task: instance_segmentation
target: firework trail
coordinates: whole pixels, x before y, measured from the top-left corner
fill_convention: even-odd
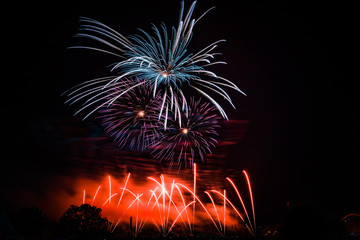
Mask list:
[[[160,133],[158,130],[160,127],[159,122],[157,117],[157,113],[161,104],[160,95],[159,91],[155,98],[152,97],[152,91],[151,87],[147,88],[145,84],[126,92],[121,98],[117,98],[110,107],[101,107],[98,111],[98,117],[101,121],[102,126],[110,137],[117,143],[120,148],[126,148],[135,149],[143,151],[154,144],[155,139],[160,138]],[[120,88],[118,87],[114,87],[109,92],[110,95],[104,100],[110,100],[117,95]],[[127,79],[126,84],[124,82],[124,87],[128,88],[136,82],[135,80]]]
[[[217,101],[212,97],[212,93],[216,93],[225,99],[235,108],[231,99],[223,87],[231,88],[245,95],[235,84],[228,80],[207,69],[209,66],[227,63],[222,61],[214,61],[214,57],[222,53],[214,52],[218,44],[226,40],[221,39],[210,44],[195,53],[188,52],[187,48],[192,38],[194,26],[211,8],[196,19],[192,17],[196,2],[192,3],[187,13],[184,13],[184,1],[181,1],[181,9],[177,28],[172,27],[171,34],[163,23],[160,28],[152,25],[153,35],[140,29],[141,34],[126,37],[100,22],[84,17],[80,18],[81,25],[75,37],[88,38],[99,44],[103,47],[83,46],[76,46],[70,47],[94,50],[113,55],[120,59],[112,65],[111,72],[116,72],[116,76],[100,78],[88,81],[73,88],[66,92],[73,102],[84,98],[87,99],[83,106],[77,113],[94,106],[97,106],[87,114],[84,119],[101,107],[110,106],[118,99],[132,89],[145,85],[152,86],[153,98],[162,89],[162,103],[158,114],[160,118],[162,112],[168,113],[171,109],[175,112],[186,111],[187,101],[183,91],[184,85],[192,88],[211,102],[218,110],[223,118],[228,119],[226,113]],[[137,77],[139,82],[132,82],[131,87],[123,88],[122,81],[126,78]],[[118,87],[117,94],[113,94],[113,87]],[[183,107],[178,103],[183,101]]]
[[[242,221],[242,222],[246,224],[246,228],[248,229],[250,233],[255,234],[256,232],[256,226],[255,213],[254,202],[251,184],[250,183],[250,179],[248,173],[244,170],[243,169],[243,173],[246,179],[247,184],[248,186],[249,194],[251,202],[252,214],[252,219],[253,221],[250,220],[250,215],[249,215],[245,204],[238,189],[233,181],[228,177],[226,178],[231,184],[237,195],[245,214],[247,219],[247,223],[245,220],[243,216],[235,206],[226,196],[226,192],[225,189],[223,194],[220,192],[216,190],[210,190],[215,193],[216,193],[224,199],[224,217],[225,215],[225,210],[226,202],[230,205]],[[225,232],[225,217],[224,219],[224,234]],[[206,194],[210,197],[211,198],[210,194]]]
[[[201,98],[196,100],[192,96],[189,102],[187,114],[182,114],[179,119],[182,121],[176,121],[174,116],[178,113],[176,112],[170,112],[164,116],[170,116],[166,119],[167,129],[161,131],[163,136],[156,141],[151,148],[151,154],[160,161],[165,160],[170,162],[169,167],[170,169],[175,161],[180,169],[182,165],[192,167],[196,159],[204,161],[206,154],[212,154],[211,149],[217,145],[217,141],[220,117],[217,113],[215,107],[210,105],[208,102],[201,102]]]
[[[161,174],[159,179],[151,176],[146,178],[150,181],[150,185],[145,185],[138,188],[129,182],[130,176],[130,172],[127,176],[124,182],[118,187],[112,182],[112,178],[108,175],[104,184],[109,187],[105,191],[101,193],[101,185],[97,187],[93,196],[89,195],[92,200],[91,205],[96,204],[100,205],[107,212],[113,215],[111,227],[111,231],[115,231],[121,222],[125,221],[123,216],[134,216],[135,223],[134,234],[137,235],[141,232],[146,224],[154,226],[163,236],[167,236],[172,230],[176,224],[184,226],[191,235],[195,231],[194,222],[197,221],[199,225],[208,224],[202,221],[207,218],[213,225],[219,234],[226,235],[226,225],[233,224],[235,220],[239,224],[231,215],[237,215],[245,226],[249,233],[254,234],[256,229],[254,204],[251,185],[247,171],[243,170],[248,185],[249,195],[251,201],[252,215],[252,221],[238,189],[235,184],[230,178],[226,178],[231,184],[233,189],[237,194],[244,212],[235,206],[235,202],[229,199],[226,188],[221,191],[214,189],[204,192],[209,199],[210,203],[205,202],[203,197],[196,189],[196,174],[194,171],[193,187],[183,183],[176,178],[169,178]],[[87,203],[85,190],[82,190],[82,204]],[[199,206],[195,215],[195,208],[191,209],[191,205],[195,206],[195,202]],[[214,197],[209,193],[215,193]],[[111,200],[115,200],[119,198],[118,202]]]

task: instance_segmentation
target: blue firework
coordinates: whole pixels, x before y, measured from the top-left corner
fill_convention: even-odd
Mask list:
[[[162,89],[161,102],[158,114],[159,120],[163,112],[178,111],[185,112],[187,107],[187,99],[183,91],[183,86],[189,86],[210,101],[218,110],[223,118],[227,119],[227,115],[219,103],[212,96],[213,92],[220,95],[234,107],[231,99],[223,87],[231,88],[245,95],[235,84],[228,80],[207,69],[210,65],[227,64],[223,61],[214,61],[216,55],[221,54],[214,51],[219,43],[224,42],[224,38],[214,42],[194,53],[187,52],[187,48],[192,38],[194,26],[210,9],[204,13],[197,19],[192,17],[196,2],[192,3],[187,13],[184,13],[184,1],[181,1],[181,10],[177,28],[172,27],[170,32],[164,24],[159,27],[152,25],[152,35],[140,29],[140,33],[136,35],[125,37],[108,26],[98,21],[84,17],[80,18],[81,25],[79,31],[75,36],[89,38],[99,43],[103,47],[83,46],[74,46],[70,48],[84,48],[107,53],[118,57],[119,61],[112,65],[111,71],[116,72],[116,76],[91,80],[75,87],[67,92],[71,98],[71,103],[86,98],[84,105],[78,112],[82,111],[90,107],[96,106],[84,118],[95,112],[102,107],[111,105],[129,91],[142,85],[151,86],[153,91],[152,96],[156,96],[160,89]],[[135,77],[140,80],[125,89],[121,88],[114,96],[112,91],[113,87],[120,83],[127,77]],[[178,103],[182,101],[182,106]]]

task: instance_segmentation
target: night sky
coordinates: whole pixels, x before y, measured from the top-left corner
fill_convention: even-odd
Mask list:
[[[315,204],[338,219],[348,213],[360,211],[358,188],[359,182],[359,133],[356,77],[349,73],[353,70],[352,20],[351,7],[344,4],[308,1],[237,1],[199,0],[193,16],[199,16],[210,7],[217,6],[195,26],[193,39],[189,48],[195,51],[219,39],[227,39],[218,48],[224,54],[217,59],[229,63],[213,68],[218,74],[231,80],[246,93],[246,97],[229,90],[237,109],[232,109],[225,101],[221,102],[232,121],[246,120],[245,133],[237,129],[230,137],[237,139],[236,143],[225,147],[219,146],[224,166],[237,170],[247,169],[252,177],[259,221],[265,224],[278,221],[288,202],[295,204],[307,202]],[[158,26],[161,22],[176,26],[181,2],[173,0],[134,1],[84,1],[49,1],[45,3],[17,2],[5,7],[10,14],[5,24],[6,29],[3,59],[5,66],[2,81],[6,86],[2,88],[3,136],[5,144],[0,166],[1,184],[1,208],[12,209],[12,202],[22,202],[11,194],[19,189],[40,196],[50,189],[55,192],[54,175],[74,175],[77,168],[83,169],[82,163],[72,162],[65,147],[75,137],[94,137],[106,142],[96,126],[89,122],[81,122],[80,117],[72,117],[75,109],[63,104],[65,100],[61,93],[76,84],[96,77],[105,76],[109,70],[103,67],[117,60],[113,56],[85,50],[70,50],[66,48],[77,42],[73,37],[77,30],[79,16],[89,17],[107,24],[125,36],[137,33],[137,27],[150,32],[152,22]],[[224,126],[237,126],[231,121]],[[189,6],[191,2],[186,0],[184,6]],[[86,154],[86,150],[80,151],[79,155]],[[105,164],[113,159],[103,159]],[[208,165],[200,165],[205,170]],[[106,151],[115,151],[108,147]]]

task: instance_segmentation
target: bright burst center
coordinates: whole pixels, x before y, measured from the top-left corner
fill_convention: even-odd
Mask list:
[[[166,72],[164,73],[162,73],[162,75],[164,78],[168,77],[168,73]]]
[[[145,116],[145,112],[142,110],[140,111],[139,111],[137,115],[140,117],[144,117]]]
[[[182,133],[185,134],[187,134],[189,130],[187,128],[183,128],[185,129],[182,129]]]

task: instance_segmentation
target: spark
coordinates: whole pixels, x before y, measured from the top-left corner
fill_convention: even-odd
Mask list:
[[[139,111],[137,115],[140,117],[144,117],[145,116],[145,112],[142,110],[140,111]]]

